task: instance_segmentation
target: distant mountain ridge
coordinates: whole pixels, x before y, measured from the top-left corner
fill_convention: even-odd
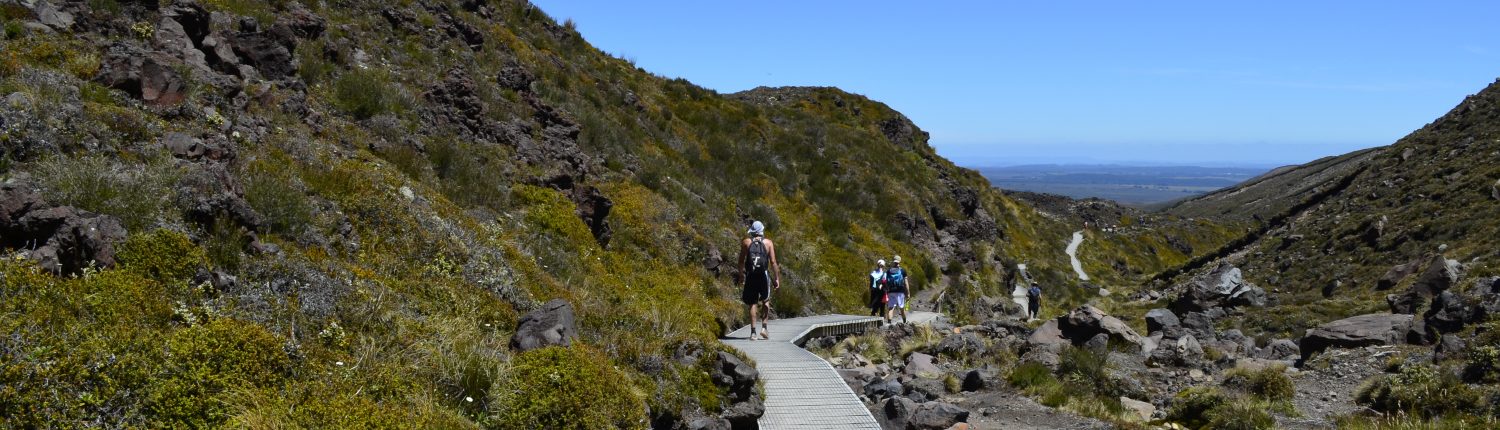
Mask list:
[[[1235,185],[1262,173],[1267,169],[1223,167],[1105,165],[1025,165],[1002,167],[976,167],[994,185],[1002,189],[1056,194],[1076,198],[1102,198],[1137,206],[1148,206],[1175,201]]]

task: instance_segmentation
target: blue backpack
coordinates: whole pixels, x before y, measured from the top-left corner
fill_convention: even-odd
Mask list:
[[[904,270],[900,268],[894,268],[887,271],[888,286],[886,291],[893,292],[902,293],[906,292],[906,286],[904,276]]]

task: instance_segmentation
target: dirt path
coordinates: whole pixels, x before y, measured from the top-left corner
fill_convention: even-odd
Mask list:
[[[1084,272],[1081,261],[1077,257],[1077,249],[1084,239],[1083,231],[1078,231],[1073,233],[1072,241],[1067,247],[1065,251],[1070,258],[1072,267],[1082,281],[1087,281],[1091,278]]]

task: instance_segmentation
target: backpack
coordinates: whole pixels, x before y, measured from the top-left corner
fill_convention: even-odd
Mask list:
[[[746,270],[751,274],[763,274],[767,272],[769,261],[769,255],[765,246],[763,237],[757,237],[751,240],[746,261]]]
[[[1028,290],[1027,294],[1029,299],[1035,300],[1040,298],[1041,291],[1039,287],[1033,286]]]
[[[905,292],[905,287],[904,270],[899,268],[894,268],[887,271],[887,291],[902,293]]]

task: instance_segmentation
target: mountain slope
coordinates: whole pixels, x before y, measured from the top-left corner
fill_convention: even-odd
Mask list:
[[[1247,316],[1248,327],[1293,335],[1322,322],[1386,308],[1385,294],[1396,293],[1415,278],[1393,273],[1393,266],[1409,263],[1424,264],[1437,254],[1463,263],[1465,281],[1498,273],[1500,224],[1493,222],[1500,213],[1500,106],[1500,82],[1467,98],[1449,113],[1391,145],[1352,153],[1273,173],[1257,181],[1166,209],[1171,214],[1210,214],[1241,205],[1265,220],[1250,238],[1203,259],[1219,259],[1240,265],[1248,278],[1274,291],[1283,308]],[[1394,276],[1396,290],[1385,290],[1377,280]]]
[[[988,316],[1017,262],[1050,286],[1049,314],[1093,297],[1073,279],[1063,249],[1074,226],[1000,194],[977,175],[937,156],[915,124],[883,104],[832,88],[762,88],[729,96],[652,74],[599,51],[528,3],[516,1],[290,2],[97,1],[0,3],[5,32],[0,42],[0,243],[12,257],[0,263],[0,414],[19,426],[66,422],[87,425],[523,428],[560,424],[667,428],[727,412],[731,393],[711,381],[720,333],[744,320],[733,268],[737,241],[750,219],[765,220],[787,267],[774,303],[781,315],[861,311],[865,272],[876,258],[904,255],[921,292],[942,289],[944,308],[961,320]],[[522,316],[555,298],[573,305],[579,336],[572,346],[523,352],[509,345]],[[1195,253],[1133,254],[1134,269],[1098,276],[1125,285]],[[1219,231],[1205,228],[1199,250],[1223,241]],[[1109,264],[1085,252],[1086,265]]]

